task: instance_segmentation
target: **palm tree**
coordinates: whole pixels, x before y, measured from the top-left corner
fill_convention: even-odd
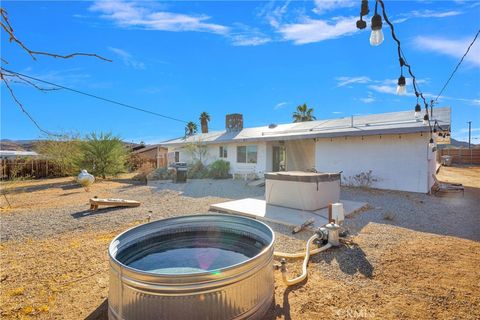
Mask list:
[[[197,124],[191,121],[187,123],[185,127],[185,136],[190,136],[196,134],[197,130]]]
[[[204,133],[208,133],[208,123],[210,120],[210,116],[207,112],[203,112],[200,114],[201,128],[201,132]]]
[[[299,122],[312,121],[316,119],[316,118],[313,114],[314,109],[312,108],[308,108],[306,103],[302,105],[297,106],[296,110],[293,114],[292,116],[293,118],[293,122]]]

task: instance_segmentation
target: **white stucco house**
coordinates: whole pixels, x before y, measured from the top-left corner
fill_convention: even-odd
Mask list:
[[[192,154],[187,146],[194,144],[204,145],[207,151],[203,160],[206,165],[220,158],[229,161],[232,175],[253,174],[260,177],[266,172],[278,171],[307,170],[314,169],[321,172],[342,172],[342,178],[348,178],[363,172],[371,171],[375,181],[371,187],[383,189],[428,193],[433,183],[432,175],[436,169],[436,144],[430,144],[430,127],[421,120],[414,117],[414,111],[405,111],[352,117],[273,125],[243,129],[243,120],[241,114],[227,115],[226,122],[226,130],[199,134],[186,138],[180,138],[163,142],[161,146],[168,147],[169,161],[192,162]],[[436,120],[443,130],[450,131],[451,107],[434,108],[433,114],[430,118],[432,123]]]

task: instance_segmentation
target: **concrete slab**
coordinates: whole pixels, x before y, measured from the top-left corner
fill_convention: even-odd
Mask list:
[[[271,205],[267,204],[264,199],[247,198],[245,199],[236,200],[210,205],[210,211],[242,215],[260,219],[293,227],[301,225],[308,219],[313,219],[315,222],[311,228],[316,228],[324,225],[328,223],[328,208],[321,209],[316,211],[305,211],[289,208]],[[359,210],[365,207],[368,203],[345,200],[340,200],[340,202],[344,204],[344,210],[345,216],[350,215]]]

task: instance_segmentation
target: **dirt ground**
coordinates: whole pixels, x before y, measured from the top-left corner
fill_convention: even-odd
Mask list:
[[[130,175],[119,179],[95,183],[89,194],[71,182],[71,178],[21,182],[6,187],[17,189],[7,195],[13,208],[1,210],[2,234],[8,229],[10,237],[0,243],[0,318],[5,319],[107,319],[106,313],[108,290],[108,265],[107,246],[113,237],[127,228],[145,222],[151,204],[159,205],[167,212],[201,212],[219,198],[194,198],[169,194],[157,194],[131,179]],[[265,319],[480,319],[480,242],[466,238],[419,231],[413,228],[396,225],[395,220],[385,217],[385,221],[366,223],[351,235],[346,244],[312,257],[309,266],[309,277],[305,282],[288,288],[282,283],[280,273],[276,273],[275,301]],[[93,194],[103,197],[141,196],[144,208],[115,211],[103,211],[99,215],[81,218],[84,223],[72,229],[62,226],[61,232],[49,232],[45,230],[34,230],[30,235],[17,236],[16,232],[26,233],[24,228],[14,231],[3,222],[13,217],[19,220],[39,220],[41,216],[57,220],[66,214],[71,222],[77,211],[88,206],[88,197]],[[439,180],[463,183],[468,188],[464,199],[454,195],[456,201],[470,201],[469,210],[478,213],[480,223],[480,167],[443,167],[439,174]],[[291,277],[299,273],[302,262],[291,260],[287,264]],[[415,196],[403,193],[398,196],[407,201]],[[350,219],[356,221],[364,212]],[[0,206],[7,207],[3,198]],[[43,223],[41,228],[48,228],[48,224]]]

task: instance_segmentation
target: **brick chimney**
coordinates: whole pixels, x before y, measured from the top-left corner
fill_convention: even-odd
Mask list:
[[[226,115],[226,122],[225,127],[227,132],[237,132],[242,130],[243,128],[243,115],[241,114],[230,114]]]

